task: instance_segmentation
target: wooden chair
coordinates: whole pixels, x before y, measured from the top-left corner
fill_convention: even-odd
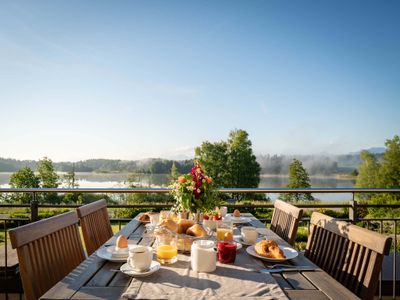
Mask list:
[[[290,204],[280,200],[276,200],[274,204],[274,210],[271,222],[271,230],[277,234],[291,245],[294,245],[297,234],[298,225],[304,211]]]
[[[26,300],[32,300],[37,299],[79,265],[85,258],[84,251],[79,233],[77,213],[71,211],[63,214],[29,224],[10,230],[9,234],[10,236],[12,247],[17,249],[21,277]]]
[[[82,206],[77,209],[78,217],[79,217],[84,241],[85,241],[86,249],[89,256],[94,252],[101,246],[110,238],[114,235],[113,234],[108,214],[106,201],[103,199],[98,201]]]
[[[391,238],[352,224],[342,221],[337,221],[331,217],[315,212],[312,215],[310,223],[310,233],[305,253],[308,258],[359,297],[363,299],[373,299],[375,291],[377,287],[379,274],[382,266],[383,256],[389,253],[391,242]]]

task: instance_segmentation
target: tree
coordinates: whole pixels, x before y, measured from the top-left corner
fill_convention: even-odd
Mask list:
[[[358,174],[356,180],[355,186],[359,188],[373,188],[378,187],[379,183],[379,175],[380,165],[374,155],[365,150],[360,152],[360,158],[362,162],[358,168]],[[373,195],[369,193],[363,194],[358,194],[358,198],[362,200],[367,200],[372,199]]]
[[[256,159],[256,156],[253,154],[251,141],[248,138],[248,133],[243,130],[235,130],[230,132],[227,149],[228,151],[227,167],[228,173],[228,187],[245,188],[254,188],[258,187],[260,180],[260,174],[261,168]]]
[[[176,166],[175,162],[173,162],[171,169],[170,175],[172,180],[176,180],[178,178],[179,174],[179,173]]]
[[[32,169],[28,167],[24,167],[11,175],[9,183],[12,188],[39,188],[40,181],[38,177],[34,173]],[[11,197],[13,201],[17,201],[23,204],[29,203],[33,197],[29,194],[23,193],[17,193]]]
[[[65,183],[66,187],[74,189],[79,187],[79,185],[76,181],[75,169],[75,165],[73,162],[72,170],[63,175],[63,182]],[[66,193],[64,196],[62,201],[65,203],[74,203],[81,204],[82,202],[82,194],[78,193]]]
[[[371,178],[371,186],[367,187],[400,188],[400,139],[398,135],[395,135],[393,139],[388,139],[385,143],[386,149],[379,164],[378,163],[379,168],[376,172],[375,183]],[[370,195],[370,203],[377,204],[399,204],[400,199],[400,195],[391,193],[392,194],[374,194]],[[384,217],[395,218],[400,216],[400,209],[390,208],[368,208],[369,216],[379,218]]]
[[[52,160],[46,157],[43,158],[43,159],[39,161],[37,166],[38,176],[41,182],[41,187],[44,188],[57,188],[59,185],[59,177],[55,172]],[[46,193],[43,197],[44,202],[58,202],[58,198],[56,193]]]
[[[140,184],[140,176],[139,174],[135,172],[130,172],[128,176],[126,181],[125,182],[129,188],[135,188],[139,187],[137,185],[138,181]]]
[[[195,149],[195,159],[199,161],[201,165],[209,176],[213,178],[215,185],[220,187],[245,188],[249,188],[258,187],[260,180],[260,173],[261,169],[252,150],[252,146],[251,142],[248,138],[248,134],[246,131],[239,129],[230,132],[228,140],[214,143],[203,142],[201,146]],[[246,195],[234,194],[231,196],[236,199],[243,199]]]
[[[223,141],[214,143],[209,142],[205,140],[200,147],[195,148],[195,160],[198,161],[207,174],[212,178],[213,178],[215,186],[224,187],[228,187],[228,173],[227,164],[228,156],[227,143]]]
[[[301,161],[294,158],[291,164],[290,164],[288,173],[289,179],[287,186],[287,188],[295,189],[296,188],[310,188],[311,186],[309,176],[306,170],[303,166]],[[314,197],[309,193],[286,193],[280,196],[283,200],[288,201],[300,201],[304,200],[313,201]]]
[[[390,139],[385,142],[386,150],[382,158],[382,162],[379,171],[380,185],[386,188],[400,188],[400,139],[398,135],[395,135],[391,141]]]

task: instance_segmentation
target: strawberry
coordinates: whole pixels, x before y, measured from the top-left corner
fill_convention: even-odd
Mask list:
[[[216,221],[221,220],[223,218],[219,215],[215,215],[213,218],[215,222]]]
[[[204,215],[203,218],[205,220],[209,220],[209,216],[208,215]]]

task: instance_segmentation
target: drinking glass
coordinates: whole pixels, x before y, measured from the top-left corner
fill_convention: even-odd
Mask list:
[[[224,242],[218,242],[217,246],[218,250],[218,261],[222,263],[230,264],[235,262],[236,254],[236,247],[237,249],[236,243]]]
[[[231,221],[224,220],[220,220],[217,224],[216,235],[217,240],[219,241],[223,241],[226,234],[229,233],[233,236],[233,225]]]
[[[160,215],[159,213],[152,213],[154,214],[150,214],[150,223],[154,226],[155,226],[159,223]]]
[[[178,255],[177,240],[177,236],[166,229],[162,228],[157,230],[157,249],[156,247],[157,260],[162,264],[171,264],[176,262],[178,258],[177,255]]]
[[[160,223],[161,221],[169,219],[170,217],[171,212],[169,211],[163,210],[161,211],[160,212],[159,219]]]
[[[221,208],[220,206],[220,211],[221,217],[225,218],[224,217],[226,216],[227,212],[227,207],[226,206],[222,206]]]

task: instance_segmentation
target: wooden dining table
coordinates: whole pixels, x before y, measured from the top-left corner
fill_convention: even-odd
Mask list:
[[[43,295],[40,299],[54,300],[57,299],[122,299],[122,295],[130,285],[133,279],[129,276],[117,271],[123,263],[119,262],[113,262],[100,258],[95,253],[90,256],[68,275]],[[306,258],[301,251],[298,256],[287,262],[294,266],[306,266],[314,269],[309,271],[293,271],[274,273],[270,274],[289,299],[359,299],[359,298]],[[154,238],[149,235],[145,234],[145,224],[139,221],[136,217],[127,224],[107,242],[103,246],[115,245],[116,238],[122,234],[129,238],[130,243],[145,245],[150,245],[154,242]],[[266,228],[266,226],[251,214],[241,214],[249,219],[249,223],[244,225],[259,228]],[[270,230],[266,229],[266,236],[270,239],[275,240],[280,246],[290,246],[276,234]],[[268,262],[255,258],[260,268],[267,267]],[[241,249],[242,255],[248,255],[245,249]],[[235,230],[236,235],[239,232],[241,224]],[[194,299],[189,294],[187,299]]]

